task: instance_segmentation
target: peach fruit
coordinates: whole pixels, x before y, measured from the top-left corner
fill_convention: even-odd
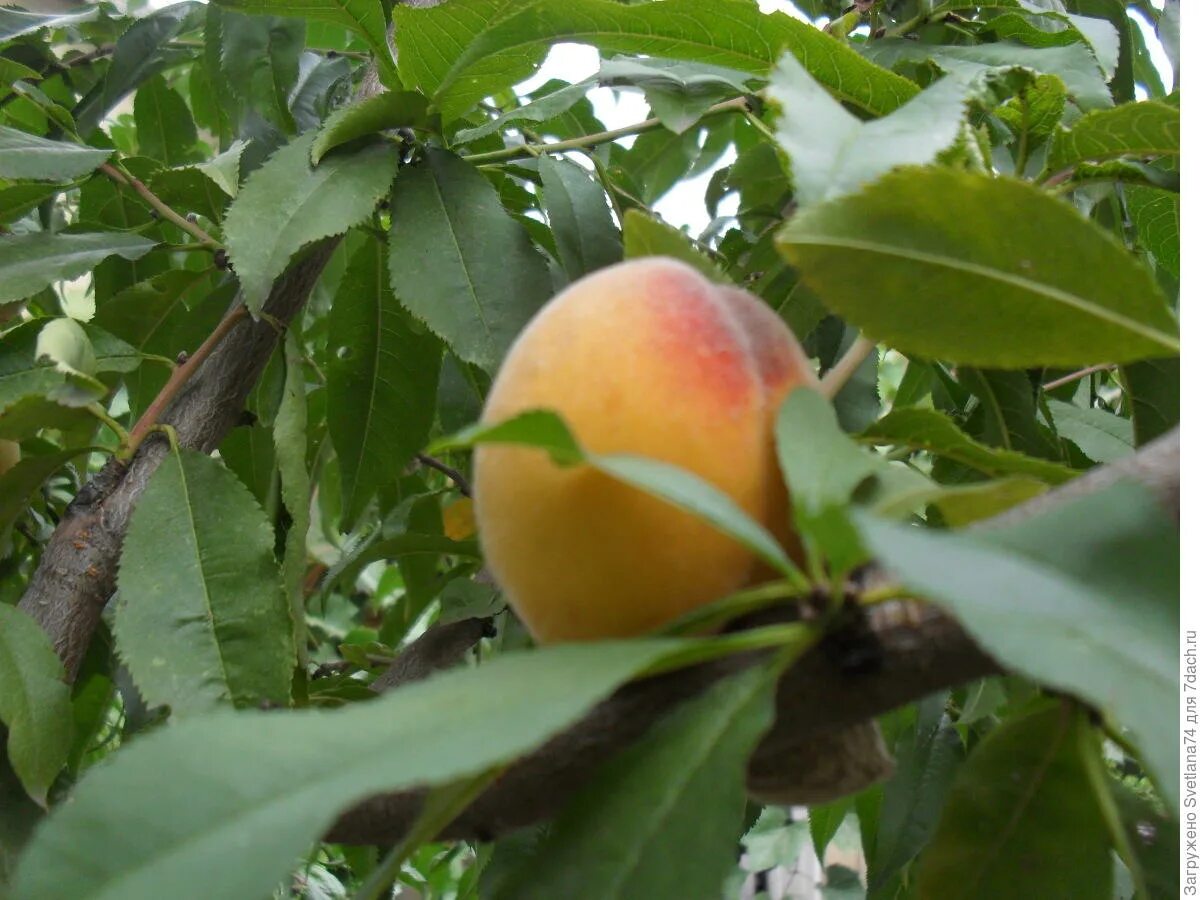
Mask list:
[[[483,411],[483,421],[497,422],[534,408],[558,412],[588,452],[639,454],[686,469],[723,491],[745,512],[784,539],[787,532],[787,495],[774,455],[773,422],[779,405],[793,386],[816,384],[811,366],[785,323],[759,299],[739,289],[713,284],[693,268],[670,258],[647,257],[610,266],[575,282],[540,310],[512,345],[496,377]],[[587,466],[560,468],[541,450],[497,443],[476,449],[474,475],[475,516],[487,565],[535,639],[545,642],[629,636],[646,632],[745,585],[756,571],[753,554],[702,520]]]

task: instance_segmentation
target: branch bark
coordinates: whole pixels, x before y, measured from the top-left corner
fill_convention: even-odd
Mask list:
[[[144,488],[167,452],[167,441],[151,435],[127,466],[114,457],[75,497],[43,551],[39,564],[19,605],[43,627],[64,664],[69,682],[74,680],[108,599],[113,594],[121,545],[131,515]],[[237,421],[247,398],[279,340],[275,325],[246,318],[238,322],[180,390],[160,421],[174,427],[181,445],[205,452],[213,450]],[[332,238],[311,248],[276,280],[264,311],[284,326],[299,312],[338,241]]]

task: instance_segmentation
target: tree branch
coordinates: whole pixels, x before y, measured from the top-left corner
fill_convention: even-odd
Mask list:
[[[886,774],[887,758],[871,720],[880,714],[937,691],[1002,671],[951,618],[929,604],[893,599],[861,608],[861,618],[834,632],[784,674],[777,691],[775,723],[750,760],[746,787],[760,801],[790,805],[824,802],[866,786]],[[602,763],[631,745],[676,705],[760,658],[756,653],[723,659],[625,686],[574,726],[515,764],[441,834],[443,838],[485,840],[552,818]],[[1124,477],[1150,487],[1167,511],[1178,517],[1179,442],[1177,429],[1118,464],[1098,468],[987,523],[1009,523],[1104,488]],[[424,790],[374,796],[345,811],[325,836],[330,841],[355,844],[391,843],[402,839],[421,810]],[[796,614],[779,608],[769,613],[777,617]]]
[[[196,238],[199,243],[214,251],[221,249],[221,244],[199,226],[178,213],[165,203],[140,180],[105,162],[98,168],[101,172],[117,183],[131,187],[160,216]]]
[[[662,121],[657,117],[651,117],[643,121],[619,128],[552,143],[534,144],[525,143],[495,151],[466,155],[463,160],[474,163],[491,163],[526,157],[534,157],[548,153],[555,153],[588,148],[629,136],[652,130],[662,125]],[[729,112],[746,112],[748,108],[746,98],[740,97],[714,104],[701,115],[701,119]]]
[[[112,459],[75,497],[43,550],[39,564],[19,605],[43,627],[64,664],[69,682],[74,680],[106,603],[113,592],[122,540],[132,511],[167,450],[165,440],[146,439],[130,463]],[[279,340],[276,324],[239,317],[207,358],[200,358],[194,376],[174,386],[178,392],[159,421],[174,427],[181,445],[208,452],[216,448],[239,417],[246,399]],[[302,307],[338,240],[330,238],[307,251],[276,280],[264,309],[271,320],[286,325]]]

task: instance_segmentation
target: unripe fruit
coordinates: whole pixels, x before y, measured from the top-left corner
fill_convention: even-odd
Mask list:
[[[740,289],[712,284],[692,268],[668,258],[645,258],[605,268],[569,286],[536,315],[512,346],[497,375],[482,414],[485,422],[498,422],[530,409],[551,409],[560,415],[589,453],[636,453],[684,468],[722,490],[750,516],[782,536],[787,527],[787,496],[774,454],[773,425],[778,406],[793,386],[816,382],[809,363],[784,322],[761,301]],[[641,634],[743,586],[755,569],[753,554],[700,519],[587,466],[559,468],[543,451],[510,445],[484,445],[475,453],[475,512],[486,562],[516,611],[539,642],[591,639]]]

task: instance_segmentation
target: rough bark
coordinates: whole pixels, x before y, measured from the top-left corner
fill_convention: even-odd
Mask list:
[[[931,605],[899,600],[867,607],[854,627],[834,633],[785,673],[777,690],[775,722],[750,761],[746,784],[750,793],[765,802],[792,804],[825,802],[885,776],[886,750],[879,744],[872,720],[878,715],[939,690],[1001,672],[999,665],[980,649],[952,619]],[[597,766],[634,742],[674,706],[759,658],[745,654],[625,686],[574,726],[516,763],[442,834],[447,839],[487,839],[552,818],[572,794],[588,781]],[[1119,463],[1096,469],[983,525],[1010,524],[1128,477],[1152,489],[1167,513],[1178,519],[1179,437],[1176,429]],[[401,840],[419,812],[425,792],[415,790],[374,796],[345,811],[326,835],[329,840],[347,843],[382,844]],[[412,659],[402,665],[416,672]]]
[[[47,633],[66,668],[68,680],[74,680],[104,608],[115,588],[121,544],[132,512],[147,483],[167,452],[166,439],[151,435],[127,467],[114,458],[77,494],[42,553],[39,564],[19,605],[37,621]],[[278,326],[265,319],[255,322],[247,318],[237,324],[188,382],[162,419],[175,428],[181,445],[207,452],[215,448],[237,421],[251,392],[279,339]],[[312,247],[276,280],[264,311],[285,328],[303,305],[338,240],[332,239]]]

